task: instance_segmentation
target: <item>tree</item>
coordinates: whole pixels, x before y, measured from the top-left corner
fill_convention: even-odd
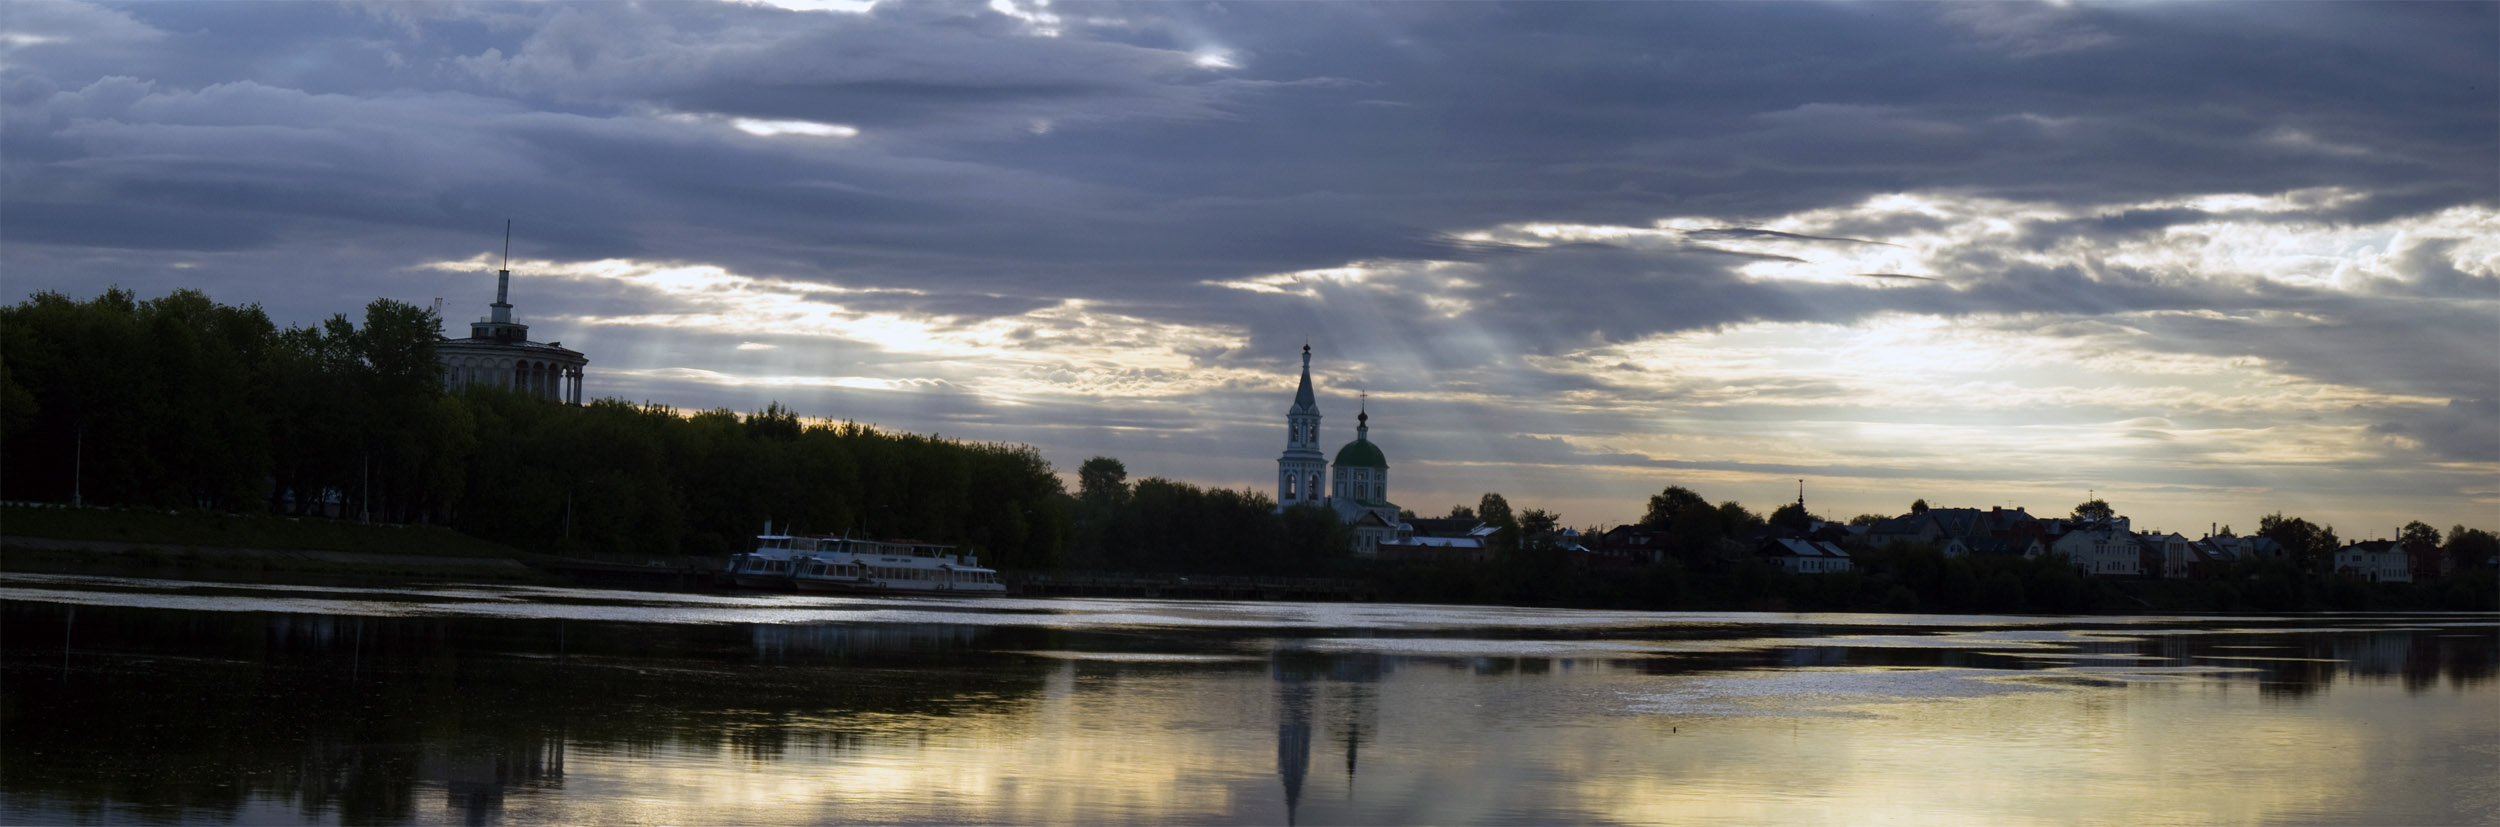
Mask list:
[[[2257,536],[2268,538],[2281,545],[2284,550],[2307,571],[2314,574],[2326,573],[2334,553],[2341,545],[2331,527],[2321,527],[2299,518],[2285,516],[2278,512],[2261,518]]]
[[[1722,503],[1716,508],[1721,527],[1725,535],[1733,536],[1763,526],[1764,522],[1762,518],[1736,501],[1731,500]]]
[[[1461,519],[1472,520],[1477,519],[1476,512],[1470,507],[1462,504],[1452,506],[1447,516],[1448,519]]]
[[[1085,461],[1079,468],[1079,498],[1091,506],[1100,507],[1115,507],[1128,497],[1125,465],[1117,459],[1105,456],[1095,456]]]
[[[2500,538],[2485,530],[2468,528],[2460,523],[2452,528],[2446,538],[2445,548],[2452,566],[2459,570],[2489,567],[2496,558],[2500,558]]]
[[[1925,514],[1930,508],[1927,502],[1922,498],[1915,500],[1910,507],[1911,514]]]
[[[1277,556],[1280,567],[1277,573],[1308,575],[1323,572],[1329,562],[1350,556],[1353,543],[1353,530],[1340,519],[1335,511],[1315,504],[1300,504],[1285,509],[1282,514]]]
[[[1769,524],[1783,529],[1801,532],[1809,530],[1815,522],[1823,522],[1822,518],[1811,513],[1802,503],[1790,502],[1782,505],[1773,511],[1768,520]]]
[[[2406,524],[2401,531],[2400,540],[2404,545],[2425,544],[2435,546],[2441,543],[2441,535],[2437,528],[2417,520]]]
[[[1515,600],[1540,601],[1551,599],[1560,592],[1569,562],[1561,550],[1555,535],[1559,522],[1558,516],[1542,509],[1528,509],[1520,514],[1517,527],[1499,532],[1502,568],[1510,598]]]
[[[2114,518],[2114,511],[2106,501],[2099,497],[2079,503],[2073,510],[2073,519],[2086,522],[2105,522]]]
[[[1541,509],[1529,509],[1519,516],[1519,526],[1523,534],[1528,536],[1549,535],[1556,531],[1559,523],[1558,515]]]
[[[1649,498],[1648,508],[1640,524],[1649,527],[1668,527],[1678,514],[1686,512],[1697,507],[1705,509],[1709,507],[1707,501],[1694,491],[1680,486],[1670,486]]]
[[[1476,511],[1479,519],[1488,524],[1498,526],[1512,526],[1516,524],[1514,515],[1507,501],[1501,494],[1488,492],[1481,497]]]
[[[1875,526],[1892,518],[1879,514],[1867,513],[1855,516],[1849,520],[1848,525],[1853,526]]]

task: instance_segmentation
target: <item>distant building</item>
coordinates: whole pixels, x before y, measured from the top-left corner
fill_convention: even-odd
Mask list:
[[[1455,562],[1482,563],[1491,560],[1490,540],[1498,529],[1473,519],[1421,518],[1407,522],[1393,541],[1380,544],[1376,550],[1380,560],[1394,562]]]
[[[454,390],[471,385],[486,385],[506,388],[548,400],[578,405],[582,399],[582,380],[587,359],[584,354],[562,347],[560,342],[541,343],[528,340],[528,326],[513,321],[509,296],[509,269],[498,270],[498,287],[490,315],[472,324],[468,338],[445,338],[436,344],[446,388]]]
[[[1776,565],[1784,571],[1793,574],[1814,574],[1835,573],[1851,570],[1854,566],[1850,555],[1835,542],[1788,538],[1767,538],[1756,547],[1756,555]]]
[[[2412,556],[2395,540],[2374,540],[2351,544],[2339,549],[2334,556],[2334,571],[2338,576],[2368,582],[2413,582]]]
[[[1991,507],[1985,510],[1973,508],[1932,508],[1881,521],[1863,532],[1859,541],[1871,548],[1881,548],[1895,542],[1930,545],[1955,555],[1966,553],[1954,549],[1981,545],[1968,542],[1956,544],[1954,540],[1973,541],[1992,538],[2013,540],[2015,549],[2025,548],[2024,540],[2041,539],[2047,534],[2041,523],[2021,508]]]
[[[2078,524],[2061,535],[2050,549],[2054,552],[2065,555],[2081,573],[2093,576],[2114,577],[2133,577],[2147,574],[2142,545],[2128,526],[2128,518],[2121,517],[2108,520]]]
[[[1383,451],[1368,439],[1368,409],[1358,412],[1357,437],[1339,449],[1331,469],[1319,449],[1320,415],[1310,375],[1311,350],[1306,344],[1302,351],[1302,367],[1299,388],[1287,413],[1288,445],[1278,459],[1278,511],[1297,505],[1317,505],[1333,509],[1342,521],[1354,528],[1356,554],[1375,557],[1383,545],[1397,543],[1412,530],[1401,531],[1400,508],[1387,499],[1388,467]],[[1332,484],[1323,486],[1323,469],[1333,474]]]
[[[1955,538],[1946,541],[1939,550],[1948,557],[2017,557],[2025,559],[2035,559],[2047,553],[2047,546],[2037,537],[1983,537]]]
[[[2164,579],[2184,579],[2190,576],[2200,558],[2194,547],[2194,543],[2177,532],[2140,532],[2137,539],[2146,558],[2143,570],[2145,574],[2155,574]]]

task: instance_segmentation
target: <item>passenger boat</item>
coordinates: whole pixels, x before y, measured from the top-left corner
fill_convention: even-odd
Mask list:
[[[760,547],[754,551],[733,556],[726,569],[730,582],[741,588],[786,590],[793,587],[795,574],[798,569],[798,560],[786,544],[779,547]]]
[[[956,552],[952,546],[903,540],[866,540],[833,536],[768,532],[759,536],[756,550],[733,558],[728,569],[733,582],[742,587],[845,593],[944,595],[955,596],[1003,595],[1007,589],[995,570],[981,567],[975,555]]]

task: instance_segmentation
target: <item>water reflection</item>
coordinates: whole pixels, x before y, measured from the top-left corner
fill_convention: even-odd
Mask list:
[[[2473,745],[2498,742],[2500,636],[2491,617],[1984,620],[1548,614],[1365,606],[1408,612],[1395,627],[1325,626],[1323,608],[1145,602],[981,607],[901,603],[842,606],[903,622],[724,623],[690,600],[682,622],[587,619],[579,608],[601,601],[667,617],[668,600],[566,594],[545,613],[433,611],[423,597],[356,595],[290,595],[296,606],[342,601],[336,614],[157,606],[143,587],[52,603],[17,592],[0,607],[0,822],[229,821],[551,823],[739,821],[1292,823],[1725,821],[1983,823],[2171,820],[2377,823],[2489,820],[2493,798],[2469,795],[2500,763]]]

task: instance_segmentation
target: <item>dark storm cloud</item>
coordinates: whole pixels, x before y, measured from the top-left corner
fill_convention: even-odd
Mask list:
[[[2444,406],[2435,408],[2381,409],[2368,412],[2384,418],[2370,426],[2374,432],[2403,437],[2419,444],[2431,460],[2451,462],[2500,462],[2500,399],[2451,399]]]
[[[1912,187],[2090,205],[2183,194],[2340,186],[2371,193],[2348,208],[2412,213],[2490,197],[2493,163],[2486,6],[2175,8],[1610,4],[1285,6],[1059,5],[1065,33],[1048,39],[978,5],[882,7],[867,15],[796,13],[754,5],[371,6],[358,10],[247,4],[44,8],[50,29],[173,44],[106,67],[73,48],[22,48],[8,67],[11,201],[134,210],[102,224],[183,244],[182,214],[228,213],[220,248],[343,232],[437,256],[449,236],[519,213],[563,256],[708,260],[775,273],[840,269],[883,284],[960,284],[984,294],[1046,279],[1034,292],[1099,297],[1170,294],[1175,285],[1368,259],[1466,257],[1443,233],[1520,221],[1644,222],[1666,214],[1775,215]],[[651,122],[652,113],[821,121],[862,128],[857,139],[759,138],[711,125]],[[110,244],[114,238],[27,226],[19,243]],[[2097,219],[2095,232],[2143,232],[2165,215]],[[1192,65],[1202,49],[1233,55],[1236,71]]]
[[[492,276],[424,266],[492,254],[510,217],[521,259],[719,267],[824,304],[958,327],[1072,304],[1152,323],[1241,332],[1241,345],[1190,345],[1201,369],[1275,365],[1308,338],[1381,391],[1469,396],[1411,413],[1497,433],[1518,408],[1576,411],[1542,434],[1642,429],[1634,415],[1560,401],[1610,393],[1662,406],[1714,390],[1782,400],[1840,393],[1824,378],[1706,377],[1642,388],[1555,358],[1614,342],[1775,322],[1865,323],[1891,314],[1978,318],[2024,334],[2252,361],[2282,375],[2449,403],[2320,413],[2442,457],[2488,458],[2492,307],[2500,286],[2468,231],[2385,233],[2383,268],[2331,284],[2293,274],[2204,272],[2120,250],[2216,221],[2317,233],[2500,203],[2499,5],[2333,4],[1058,3],[1056,24],[1001,14],[980,3],[887,3],[859,15],[722,3],[205,3],[111,6],[17,1],[0,8],[0,276],[11,291],[203,286],[223,302],[264,302],[281,322],[308,322],[380,296],[447,299],[456,320],[483,306]],[[835,331],[690,331],[616,323],[577,326],[626,396],[853,404],[881,419],[968,427],[1179,432],[1210,413],[1149,404],[1015,408],[949,387],[885,394],[748,379],[832,375],[910,382],[909,358]],[[662,290],[596,280],[540,281],[525,271],[525,313],[581,319],[687,312]],[[1898,193],[2008,205],[2010,232],[1913,261],[1848,256],[1908,250],[1908,236],[1961,231],[1969,217],[1859,205]],[[1624,241],[1529,241],[1520,225],[1633,227],[1653,234]],[[1249,291],[1250,279],[1353,264],[1369,275]],[[1698,459],[1691,470],[1844,473],[1838,466]],[[2234,193],[2291,201],[2280,213],[2236,210],[2187,199]],[[1043,351],[1103,330],[1034,330],[1022,347]],[[1950,409],[1863,413],[1962,423]],[[1449,435],[1422,455],[1463,456],[1466,437]],[[1842,261],[1819,279],[1784,272]]]

